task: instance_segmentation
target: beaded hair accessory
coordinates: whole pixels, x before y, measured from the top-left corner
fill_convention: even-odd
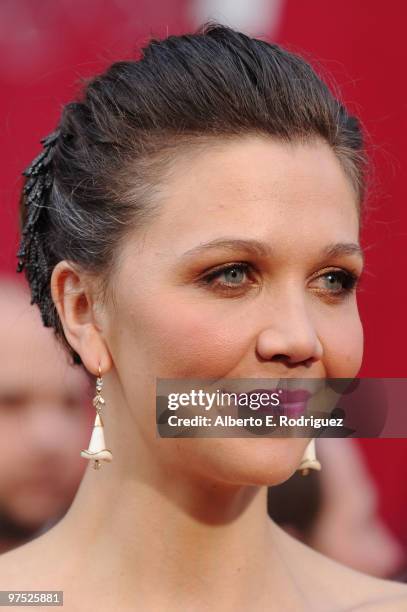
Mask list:
[[[61,131],[58,129],[40,140],[44,149],[22,173],[27,179],[23,191],[25,209],[23,217],[24,223],[19,249],[17,254],[18,262],[16,271],[20,273],[25,269],[26,276],[31,288],[32,297],[31,304],[37,303],[40,308],[42,319],[45,326],[52,326],[50,319],[50,311],[48,302],[51,300],[48,289],[49,280],[47,259],[40,238],[44,223],[48,206],[48,197],[53,184],[52,161],[56,143]]]

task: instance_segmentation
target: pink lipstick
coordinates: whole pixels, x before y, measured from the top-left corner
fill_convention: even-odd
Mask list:
[[[274,388],[275,389],[254,389],[237,395],[238,399],[245,395],[248,395],[248,407],[251,407],[254,412],[259,413],[267,414],[274,412],[288,416],[298,416],[305,413],[308,400],[312,396],[311,392],[305,389],[296,389],[291,390]],[[254,401],[256,401],[256,407],[253,407]],[[263,395],[261,403],[260,396]],[[242,402],[238,404],[242,407]],[[269,399],[265,397],[266,394]],[[279,403],[277,404],[277,397]],[[253,397],[255,394],[256,398]]]
[[[307,405],[308,400],[313,394],[307,390],[303,389],[298,389],[296,390],[283,390],[280,394],[280,402],[281,414],[291,417],[299,416],[305,413]]]

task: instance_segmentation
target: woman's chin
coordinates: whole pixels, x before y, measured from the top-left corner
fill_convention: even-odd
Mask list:
[[[292,476],[298,467],[309,439],[289,438],[255,438],[234,438],[222,439],[186,439],[178,440],[179,457],[184,454],[182,448],[185,452],[184,461],[188,460],[188,471],[199,472],[200,476],[226,485],[255,486],[272,486],[282,483]]]

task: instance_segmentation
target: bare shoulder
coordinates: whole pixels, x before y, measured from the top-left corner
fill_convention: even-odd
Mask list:
[[[399,583],[392,583],[394,587],[392,591],[381,597],[375,597],[372,601],[370,598],[365,602],[352,608],[352,612],[407,612],[407,585]]]
[[[0,555],[0,590],[14,590],[31,588],[34,584],[37,589],[36,583],[41,573],[41,565],[37,541],[34,540]]]
[[[320,555],[320,564],[325,566],[321,573],[321,577],[324,583],[324,588],[332,588],[332,593],[339,609],[344,611],[361,612],[407,612],[407,584],[378,578],[360,572]]]
[[[290,563],[291,567],[297,566],[296,575],[301,577],[300,587],[304,594],[308,594],[308,601],[311,609],[328,611],[332,610],[343,612],[407,612],[407,584],[399,582],[377,578],[355,570],[329,558],[305,545],[287,534],[282,534],[281,539],[284,554],[291,557]]]
[[[54,540],[49,533],[45,533],[37,538],[12,550],[0,555],[0,590],[61,590],[60,580],[60,576],[58,559],[61,557],[61,553],[54,544]]]
[[[85,579],[86,591],[83,587],[82,574],[78,564],[77,547],[73,546],[57,526],[35,539],[15,549],[0,555],[0,590],[31,591],[62,591],[64,609],[70,612],[88,612],[96,608],[92,597],[86,599],[88,583]]]

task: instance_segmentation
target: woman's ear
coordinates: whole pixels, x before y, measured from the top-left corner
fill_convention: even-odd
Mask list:
[[[91,284],[88,278],[70,263],[65,260],[58,263],[53,270],[51,278],[51,294],[59,315],[67,341],[80,356],[83,363],[87,370],[96,375],[99,365],[104,374],[111,368],[112,362],[110,353],[101,332],[100,326],[96,317],[94,297]]]

